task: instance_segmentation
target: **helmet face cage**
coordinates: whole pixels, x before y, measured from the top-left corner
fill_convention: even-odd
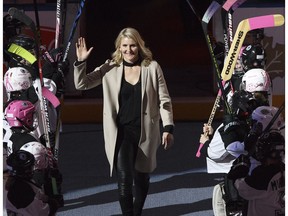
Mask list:
[[[242,90],[234,92],[234,93],[232,97],[232,104],[231,109],[232,107],[232,113],[236,114],[239,117],[245,118],[245,119],[250,116],[250,115],[255,108],[256,104],[256,101],[252,93]]]
[[[28,89],[31,85],[32,87],[32,77],[29,71],[22,67],[15,67],[11,68],[5,73],[4,78],[4,85],[7,93],[8,92],[9,93],[15,91],[20,91]]]
[[[9,103],[5,110],[5,117],[8,123],[11,127],[26,127],[30,129],[33,127],[34,121],[35,106],[29,101],[16,100]]]
[[[35,159],[33,155],[29,152],[23,150],[19,150],[14,152],[8,156],[6,161],[7,163],[7,167],[11,174],[15,176],[28,177],[32,177],[34,167]]]
[[[247,71],[254,68],[260,68],[264,69],[266,61],[266,57],[265,52],[261,44],[257,44],[255,45],[248,45],[243,51],[241,55],[241,62],[243,66],[244,71]]]
[[[257,142],[255,146],[255,158],[259,161],[263,161],[268,158],[282,160],[285,152],[285,142],[284,138],[280,133],[276,132],[272,132],[270,131],[262,136]]]

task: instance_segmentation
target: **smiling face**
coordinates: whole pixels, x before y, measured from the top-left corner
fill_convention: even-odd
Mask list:
[[[126,62],[133,63],[137,61],[139,56],[138,57],[139,49],[136,43],[133,39],[126,37],[124,37],[121,41],[119,49],[123,57]]]

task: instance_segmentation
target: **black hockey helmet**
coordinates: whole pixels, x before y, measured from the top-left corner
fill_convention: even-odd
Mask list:
[[[31,37],[27,35],[23,34],[18,34],[20,35],[17,35],[11,38],[9,41],[10,44],[14,43],[15,44],[22,47],[27,50],[30,51],[35,49],[36,48],[36,44],[34,39]]]
[[[33,172],[35,161],[34,155],[27,151],[23,150],[18,150],[9,155],[6,161],[8,169],[11,173],[11,175],[25,177],[32,177],[30,176],[34,173]]]
[[[266,61],[266,58],[265,51],[262,45],[260,44],[256,44],[254,45],[250,45],[246,46],[242,53],[241,58],[242,65],[245,72],[246,72],[251,69],[255,68],[259,68],[264,69]]]
[[[279,132],[271,131],[262,135],[260,138],[256,143],[255,148],[255,159],[262,161],[268,158],[281,160],[284,156],[285,150],[285,139]]]

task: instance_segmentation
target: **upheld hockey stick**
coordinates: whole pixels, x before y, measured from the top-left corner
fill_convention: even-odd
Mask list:
[[[69,36],[68,41],[64,54],[63,61],[65,61],[68,55],[73,38],[78,24],[78,22],[82,13],[83,7],[84,9],[85,0],[81,0],[80,7],[79,5],[78,11],[74,20],[72,27],[70,31],[70,35]]]
[[[72,27],[70,31],[70,36],[69,34],[68,42],[66,48],[64,52],[63,60],[61,61],[65,62],[68,56],[68,55],[73,38],[75,34],[78,23],[84,7],[85,1],[86,0],[82,0],[78,9],[78,11],[74,20]],[[59,108],[58,113],[58,117],[55,134],[55,142],[54,153],[54,157],[57,161],[58,160],[59,148],[59,141],[61,126],[61,121],[60,114],[61,116],[61,111]],[[64,80],[64,74],[62,74],[63,78]],[[63,99],[62,95],[61,98]],[[60,0],[56,0],[58,1]],[[65,5],[65,2],[64,3]],[[57,6],[58,8],[58,5]],[[63,23],[63,20],[62,21]]]
[[[277,27],[283,25],[284,23],[284,17],[280,14],[274,14],[272,15],[258,16],[242,20],[238,25],[233,41],[229,50],[228,55],[224,63],[223,70],[222,68],[221,76],[224,81],[227,81],[231,79],[236,62],[246,35],[248,31],[261,28]]]
[[[222,96],[218,96],[218,94],[216,98],[211,112],[207,123],[207,126],[211,126],[215,115],[217,110],[217,106],[220,101],[221,97]],[[196,155],[196,157],[200,157],[201,155],[201,150],[204,145],[204,143],[199,143],[199,145]],[[208,134],[206,131],[205,135],[207,136]],[[221,93],[220,91],[217,93]]]
[[[233,40],[233,14],[236,9],[245,2],[248,0],[231,0],[229,1],[225,1],[225,3],[223,3],[221,14],[222,16],[222,20],[223,32],[225,48],[225,56],[227,56],[229,51],[230,46]]]
[[[57,0],[56,7],[56,21],[55,36],[55,48],[58,48],[59,46],[60,31],[60,27],[61,13],[61,1],[63,0]]]

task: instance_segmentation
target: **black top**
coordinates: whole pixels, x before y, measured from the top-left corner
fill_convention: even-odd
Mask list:
[[[134,86],[125,80],[125,76],[123,76],[120,93],[119,98],[119,104],[120,106],[118,116],[118,124],[123,126],[126,125],[135,126],[140,127],[141,125],[141,79],[140,77],[139,80]]]

